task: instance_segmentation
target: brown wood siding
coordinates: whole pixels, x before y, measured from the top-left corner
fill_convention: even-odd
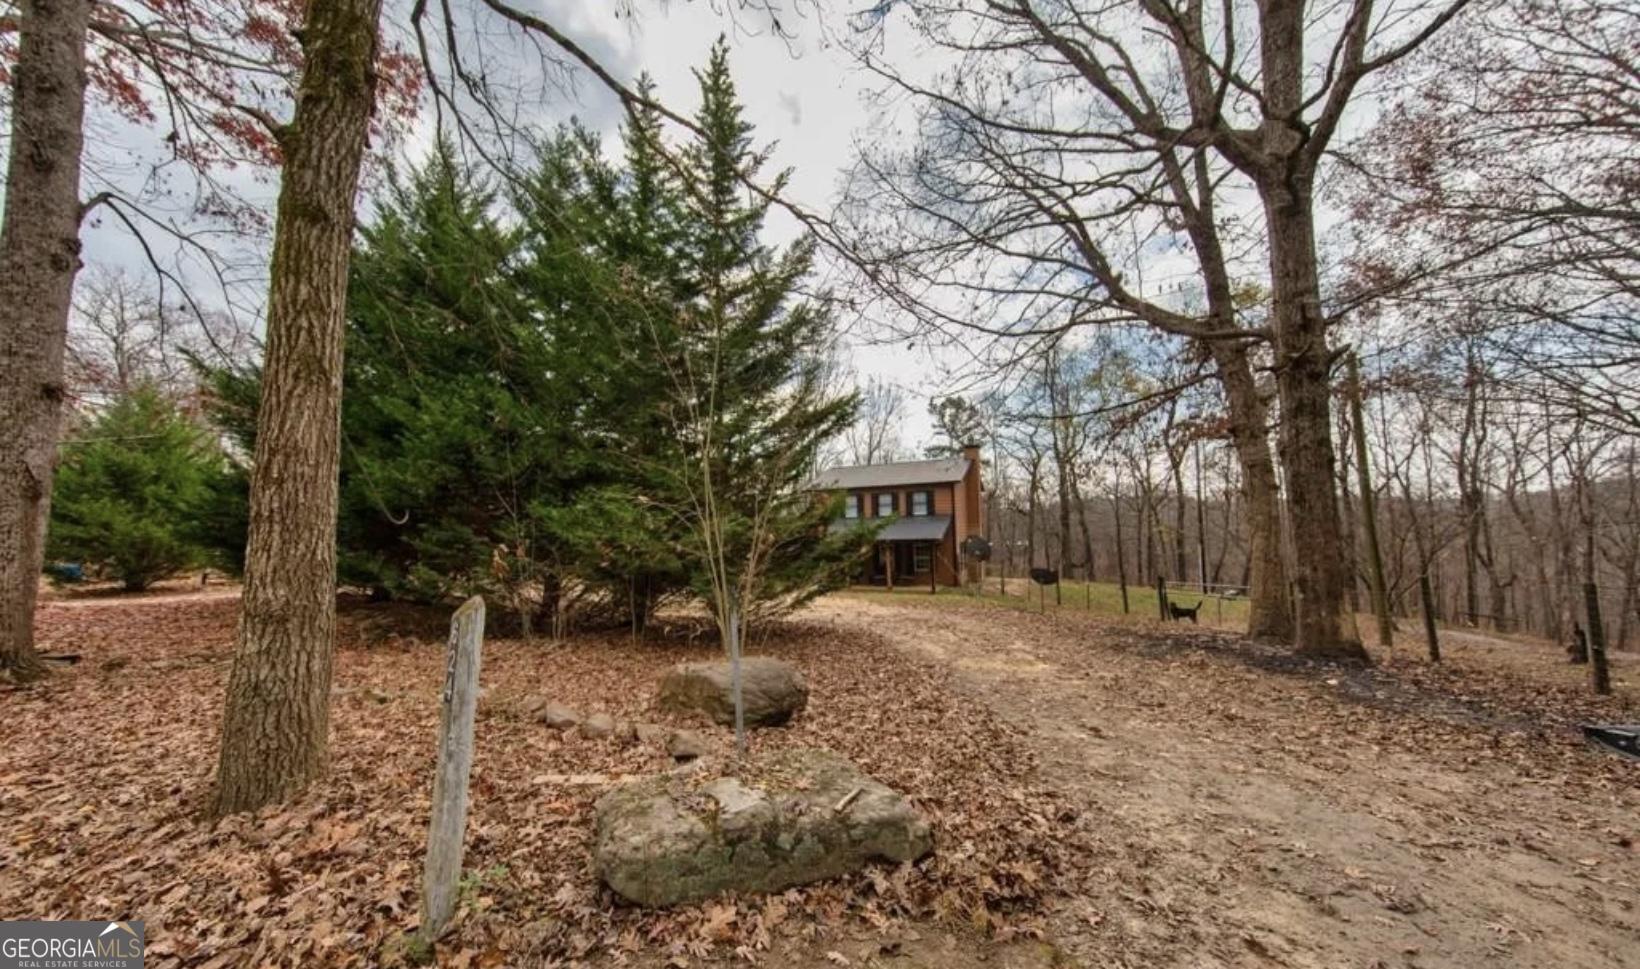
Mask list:
[[[959,584],[959,550],[961,540],[971,533],[972,509],[977,506],[979,496],[967,494],[970,479],[977,485],[978,478],[972,469],[963,481],[895,488],[852,488],[846,493],[858,496],[861,506],[861,517],[865,519],[877,518],[876,501],[879,494],[894,493],[897,515],[907,518],[910,514],[912,493],[922,491],[932,492],[930,514],[952,516],[952,527],[934,550],[933,578],[939,585],[954,586]],[[896,587],[926,584],[929,580],[929,572],[906,573],[896,569],[894,579]]]

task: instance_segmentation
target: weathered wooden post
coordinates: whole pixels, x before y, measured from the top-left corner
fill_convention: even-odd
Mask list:
[[[1164,621],[1169,620],[1168,607],[1168,598],[1166,588],[1166,577],[1158,574],[1156,583],[1159,612],[1159,617]]]
[[[462,867],[469,778],[474,752],[474,723],[479,687],[480,659],[485,620],[484,598],[476,595],[465,602],[452,616],[442,700],[437,767],[433,785],[420,934],[421,940],[429,945],[443,934],[455,913]]]

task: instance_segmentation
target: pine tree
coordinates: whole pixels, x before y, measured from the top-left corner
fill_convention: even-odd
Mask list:
[[[681,349],[671,378],[688,455],[675,476],[673,499],[687,497],[696,523],[696,591],[715,603],[721,628],[731,618],[789,606],[823,591],[855,550],[846,536],[820,541],[833,511],[803,491],[821,445],[852,421],[856,398],[828,394],[823,382],[823,357],[833,339],[833,323],[822,305],[796,296],[813,263],[813,245],[805,240],[778,252],[760,242],[769,202],[749,191],[766,158],[755,151],[729,69],[727,43],[720,38],[698,78],[703,102],[695,120],[699,134],[683,155],[687,225],[682,255],[691,272],[676,330]]]
[[[207,433],[152,387],[142,387],[119,399],[64,441],[64,458],[59,468],[48,541],[48,554],[58,560],[78,561],[118,579],[130,591],[141,591],[154,581],[209,561],[209,540],[200,523],[220,520],[214,505],[217,500],[243,501],[225,484],[230,472],[224,455]]]
[[[587,614],[640,628],[669,599],[711,595],[704,553],[685,515],[689,485],[678,473],[708,460],[742,553],[755,520],[762,563],[753,599],[786,606],[825,589],[858,544],[827,535],[828,510],[802,491],[819,443],[849,421],[854,401],[823,392],[819,357],[831,340],[832,323],[820,306],[795,296],[813,261],[806,245],[776,253],[758,241],[767,206],[749,201],[737,186],[757,169],[720,45],[703,77],[705,138],[678,153],[664,144],[658,117],[640,111],[625,128],[620,160],[606,159],[596,135],[571,125],[543,142],[530,175],[503,199],[438,152],[426,167],[389,179],[389,189],[356,247],[348,297],[339,546],[342,577],[390,595],[431,599],[476,591],[505,592],[522,612],[538,587],[543,611],[555,615],[560,591],[571,590]],[[222,421],[250,448],[257,394],[257,376],[216,375]],[[700,400],[678,392],[712,360],[715,410],[711,449],[684,417]]]

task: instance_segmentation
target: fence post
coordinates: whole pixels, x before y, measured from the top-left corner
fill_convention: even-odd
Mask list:
[[[1159,617],[1165,622],[1168,618],[1168,602],[1165,576],[1158,575],[1156,588],[1158,601]]]
[[[429,945],[443,934],[454,915],[458,897],[464,845],[464,831],[468,800],[468,785],[474,750],[474,722],[478,693],[481,648],[485,621],[485,602],[479,595],[467,600],[453,615],[447,653],[440,725],[438,762],[433,786],[420,932],[421,939]]]

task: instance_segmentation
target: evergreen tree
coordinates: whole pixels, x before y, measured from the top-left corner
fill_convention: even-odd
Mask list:
[[[227,460],[209,434],[152,387],[143,387],[119,399],[66,440],[54,497],[48,539],[49,554],[55,559],[81,562],[122,582],[126,590],[139,591],[158,580],[209,561],[210,536],[201,525],[220,521],[224,513],[237,514],[216,505],[240,503],[237,515],[243,517],[243,495],[231,488]]]
[[[564,592],[584,609],[638,629],[669,599],[709,594],[705,559],[687,514],[689,482],[679,475],[708,457],[715,486],[740,529],[757,520],[765,555],[759,599],[790,604],[824,588],[859,545],[827,534],[827,510],[802,491],[819,443],[849,421],[854,401],[823,393],[818,359],[831,340],[832,324],[820,307],[795,296],[813,258],[806,244],[776,253],[758,241],[767,205],[748,200],[739,182],[757,169],[720,45],[702,76],[704,138],[671,156],[654,113],[637,112],[623,133],[623,158],[611,163],[594,134],[571,125],[543,143],[530,175],[503,200],[439,153],[423,168],[390,178],[387,194],[356,246],[349,289],[339,529],[341,576],[387,594],[431,598],[473,591],[501,592],[521,610],[539,588],[542,610],[554,615]],[[255,375],[215,374],[222,420],[249,448],[258,383]],[[679,394],[711,362],[716,409],[710,447],[685,416],[703,399]]]
[[[986,415],[979,405],[962,396],[952,395],[929,401],[928,410],[938,436],[937,440],[924,450],[929,458],[948,457],[961,454],[965,446],[978,442],[983,439],[987,431]]]
[[[796,604],[830,587],[859,550],[859,535],[845,534],[821,538],[836,510],[805,493],[821,445],[851,423],[856,397],[828,394],[823,378],[824,356],[833,341],[834,326],[822,303],[800,298],[796,290],[812,268],[813,244],[805,240],[778,252],[760,241],[769,202],[748,190],[766,160],[751,147],[751,135],[730,74],[727,43],[720,38],[698,78],[703,102],[695,120],[699,133],[683,155],[685,229],[681,255],[689,275],[673,331],[655,330],[660,351],[671,361],[672,410],[687,457],[672,467],[671,500],[695,519],[695,592],[714,601],[721,626],[732,612],[744,617]],[[669,337],[678,341],[675,354],[664,343]]]

